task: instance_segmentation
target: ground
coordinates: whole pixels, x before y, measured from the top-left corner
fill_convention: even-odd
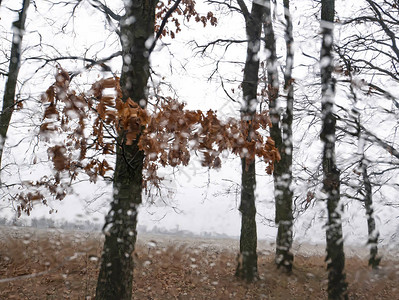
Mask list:
[[[231,239],[205,239],[147,234],[139,236],[137,248],[134,254],[136,265],[134,273],[134,299],[326,299],[327,276],[324,258],[320,247],[309,245],[295,245],[295,257],[293,273],[289,276],[276,269],[273,260],[273,246],[263,241],[259,243],[259,280],[251,284],[247,284],[234,278],[238,241]],[[0,299],[94,299],[96,281],[99,268],[99,260],[103,240],[100,233],[96,232],[49,230],[25,228],[0,227]],[[364,255],[365,249],[351,249],[346,260],[346,268],[350,299],[399,299],[399,266],[397,258],[393,256],[385,257],[379,270],[370,270]]]

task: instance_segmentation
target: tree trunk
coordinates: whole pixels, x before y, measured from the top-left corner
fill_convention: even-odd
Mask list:
[[[113,184],[114,194],[110,210],[106,218],[106,223],[104,227],[105,239],[100,270],[96,292],[96,299],[132,299],[133,263],[132,254],[134,250],[137,235],[136,231],[138,208],[142,201],[142,173],[144,153],[138,149],[138,138],[130,145],[126,145],[125,131],[120,130],[116,148],[117,153]],[[149,57],[145,42],[154,35],[154,24],[156,0],[132,0],[125,2],[125,15],[121,21],[121,39],[123,58],[122,74],[120,82],[124,101],[130,98],[142,107],[146,107],[147,99],[147,83],[149,76]]]
[[[369,245],[370,249],[369,265],[374,269],[378,268],[381,259],[378,255],[378,243],[379,233],[376,227],[374,216],[373,204],[372,193],[372,188],[369,176],[367,171],[367,167],[368,163],[366,159],[367,158],[363,158],[362,163],[362,174],[364,185],[365,190],[365,194],[364,203],[366,211],[368,228],[368,240],[367,244]]]
[[[370,179],[367,171],[368,167],[369,161],[365,156],[365,138],[362,133],[362,129],[360,115],[355,106],[352,110],[353,119],[356,125],[356,129],[358,141],[358,146],[359,150],[362,155],[362,159],[360,163],[360,168],[362,172],[362,177],[364,189],[364,205],[366,210],[366,214],[368,226],[368,239],[367,244],[369,245],[370,249],[369,265],[374,269],[378,268],[381,259],[378,255],[378,243],[379,233],[376,227],[374,216],[372,191],[372,187]],[[357,102],[357,97],[355,91],[355,86],[351,71],[352,69],[352,62],[343,55],[340,55],[340,57],[344,62],[347,70],[349,70],[348,75],[350,79],[350,91],[356,105]]]
[[[255,162],[253,161],[247,166],[246,158],[242,158],[242,175],[241,198],[241,202],[239,210],[242,214],[242,222],[240,238],[240,252],[236,274],[240,278],[247,280],[249,282],[253,281],[257,276],[257,229],[256,222],[255,189],[256,182],[255,167]]]
[[[322,163],[323,167],[323,191],[326,195],[327,199],[328,220],[326,230],[327,252],[327,268],[329,272],[328,277],[328,295],[329,299],[348,299],[346,277],[344,270],[345,264],[345,257],[344,253],[341,216],[342,207],[339,203],[340,199],[340,173],[336,166],[335,153],[335,133],[336,119],[333,113],[335,86],[335,81],[332,77],[333,61],[332,49],[333,43],[334,10],[335,0],[322,0],[321,19],[322,36],[323,36],[320,59],[322,94],[322,130],[320,135],[321,139],[324,143]]]
[[[1,172],[3,151],[7,134],[15,104],[15,95],[18,76],[20,68],[21,56],[21,47],[24,34],[26,17],[30,2],[30,0],[23,0],[22,8],[17,19],[12,26],[14,32],[13,34],[11,52],[9,68],[7,81],[6,82],[0,119],[0,184],[1,182]]]
[[[240,241],[240,252],[236,272],[236,276],[249,282],[253,281],[257,276],[257,255],[256,251],[257,247],[256,212],[255,199],[255,189],[256,183],[255,166],[255,162],[249,160],[244,155],[242,162],[241,204],[239,209],[242,215],[242,219]],[[257,101],[257,94],[259,66],[259,61],[258,54],[260,47],[260,41],[264,11],[264,7],[253,2],[251,12],[248,16],[244,14],[246,21],[246,31],[248,40],[247,55],[244,71],[244,76],[242,85],[244,102],[242,109],[242,119],[248,122],[252,120],[256,111]],[[249,128],[247,139],[251,141],[251,128]]]
[[[286,66],[284,76],[284,86],[287,91],[287,105],[280,125],[280,115],[278,109],[278,91],[279,87],[277,66],[276,45],[272,23],[271,8],[267,8],[267,20],[265,24],[265,37],[266,47],[269,54],[267,66],[269,98],[269,104],[272,121],[271,136],[274,140],[281,156],[281,160],[276,163],[274,172],[275,208],[275,221],[278,228],[278,233],[276,239],[276,254],[275,261],[278,267],[283,267],[285,271],[292,272],[293,256],[291,251],[293,235],[292,231],[293,221],[292,205],[293,193],[291,188],[292,178],[292,155],[293,151],[292,136],[293,104],[294,98],[294,94],[292,82],[293,56],[293,46],[292,23],[289,11],[289,0],[284,0],[284,11],[286,23],[285,35],[286,45]]]

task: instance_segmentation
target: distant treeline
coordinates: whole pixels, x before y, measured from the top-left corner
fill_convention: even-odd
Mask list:
[[[82,221],[53,220],[53,219],[43,217],[39,218],[32,218],[28,220],[26,219],[24,220],[16,218],[12,218],[12,219],[4,217],[0,217],[0,225],[3,226],[31,227],[36,228],[53,228],[71,230],[78,230],[99,231],[103,228],[101,224],[92,222],[88,220]]]
[[[51,228],[69,230],[98,231],[102,231],[103,224],[92,222],[88,220],[82,221],[78,220],[74,221],[60,220],[55,220],[48,218],[43,217],[39,218],[24,219],[0,217],[0,226],[14,226],[21,227],[44,228]],[[174,229],[168,229],[162,228],[155,226],[150,229],[143,225],[139,225],[137,229],[139,234],[145,233],[167,235],[171,235],[187,237],[217,238],[238,238],[237,236],[233,237],[225,234],[221,234],[213,232],[202,232],[199,234],[186,230]]]

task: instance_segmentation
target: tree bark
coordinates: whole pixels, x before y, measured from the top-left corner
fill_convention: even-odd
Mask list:
[[[236,272],[236,276],[249,282],[253,281],[257,276],[257,255],[256,251],[257,247],[256,212],[255,199],[255,188],[256,184],[255,165],[255,161],[248,159],[245,155],[242,159],[241,203],[239,209],[242,215],[242,219],[240,241],[240,252]],[[253,2],[250,14],[244,14],[246,23],[246,31],[248,40],[246,61],[244,69],[244,76],[242,85],[243,91],[243,102],[241,118],[250,123],[256,111],[257,101],[257,93],[259,69],[259,62],[258,53],[260,49],[261,35],[264,12],[264,6],[258,4]],[[252,140],[251,125],[249,127],[247,139]],[[246,5],[241,2],[241,6]]]
[[[370,249],[369,265],[374,269],[377,269],[382,258],[378,256],[378,243],[379,233],[377,229],[376,230],[376,225],[374,217],[373,203],[372,194],[372,187],[369,176],[367,170],[368,163],[367,159],[363,157],[362,164],[362,175],[365,191],[364,203],[366,211],[367,220],[368,228],[368,240],[367,244],[369,245]]]
[[[336,137],[335,133],[336,119],[333,112],[335,89],[335,81],[332,76],[333,66],[333,58],[332,51],[335,4],[335,0],[322,0],[321,17],[322,41],[320,60],[322,95],[322,129],[320,137],[324,143],[322,163],[323,167],[323,191],[326,195],[327,201],[328,220],[326,229],[327,255],[326,259],[328,272],[328,295],[329,299],[348,299],[346,277],[344,270],[345,264],[341,216],[342,206],[339,204],[340,198],[340,172],[336,166],[335,151],[335,143]]]
[[[236,272],[236,276],[249,282],[252,282],[257,276],[257,234],[256,217],[255,194],[256,177],[255,172],[255,162],[253,161],[247,166],[247,161],[244,157],[242,160],[242,174],[241,197],[240,211],[242,215],[242,221],[240,239],[240,252]]]
[[[378,255],[378,243],[379,233],[376,229],[373,206],[372,187],[368,172],[368,168],[369,160],[365,156],[365,143],[367,139],[364,133],[364,128],[361,124],[360,114],[355,105],[352,109],[352,114],[353,120],[356,125],[356,134],[358,141],[358,147],[362,156],[359,168],[360,167],[362,175],[362,184],[364,188],[364,205],[366,210],[366,214],[368,227],[368,239],[367,244],[369,245],[370,249],[369,265],[374,269],[378,268],[381,259]],[[350,91],[356,105],[358,100],[355,91],[355,86],[351,70],[352,70],[352,61],[343,55],[340,55],[341,59],[344,61],[349,78],[350,86]],[[388,151],[390,150],[384,148]]]
[[[294,93],[292,81],[293,57],[293,46],[292,23],[289,8],[289,0],[284,0],[284,12],[286,23],[285,33],[286,47],[286,66],[284,74],[284,86],[287,92],[287,105],[282,119],[278,110],[279,103],[278,92],[279,87],[277,66],[276,45],[272,23],[271,8],[267,8],[267,14],[265,26],[265,39],[266,45],[269,55],[267,65],[268,80],[269,100],[269,105],[272,121],[271,136],[274,140],[281,156],[281,160],[275,164],[274,177],[275,205],[275,222],[278,227],[278,231],[276,239],[276,254],[275,261],[278,267],[283,267],[285,271],[291,272],[293,263],[293,255],[291,251],[293,235],[292,231],[293,221],[292,205],[293,193],[291,188],[292,178],[292,155],[293,151],[292,136],[293,105],[294,97]]]
[[[121,129],[118,137],[116,153],[116,163],[113,183],[114,195],[110,210],[106,218],[106,223],[104,227],[105,239],[96,292],[96,299],[132,299],[133,265],[132,253],[135,247],[138,208],[142,201],[142,173],[144,154],[138,147],[138,136],[132,145],[126,145],[125,132]],[[147,83],[149,76],[149,56],[146,41],[154,35],[155,9],[157,0],[131,0],[125,2],[125,15],[121,21],[121,39],[123,58],[122,72],[120,82],[124,101],[130,98],[142,107],[147,105]]]
[[[24,34],[26,17],[30,2],[30,0],[23,0],[22,8],[17,19],[12,26],[14,32],[13,35],[8,76],[5,87],[1,114],[0,117],[0,184],[1,182],[1,175],[2,161],[5,142],[12,115],[15,105],[15,95],[21,60],[21,47]]]

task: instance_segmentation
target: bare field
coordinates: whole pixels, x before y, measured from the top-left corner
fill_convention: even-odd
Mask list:
[[[262,241],[259,245],[259,280],[252,284],[247,284],[238,280],[234,276],[239,241],[230,239],[205,239],[158,235],[141,235],[134,255],[136,264],[134,276],[134,299],[326,299],[327,276],[322,247],[298,245],[294,247],[296,253],[293,274],[289,276],[277,270],[273,262],[273,247]],[[0,227],[0,299],[94,299],[95,288],[103,239],[100,234],[81,231],[67,231]],[[348,249],[349,254],[346,263],[347,278],[349,283],[350,299],[399,299],[399,267],[398,260],[391,256],[383,260],[381,268],[375,271],[368,268],[365,249]]]

